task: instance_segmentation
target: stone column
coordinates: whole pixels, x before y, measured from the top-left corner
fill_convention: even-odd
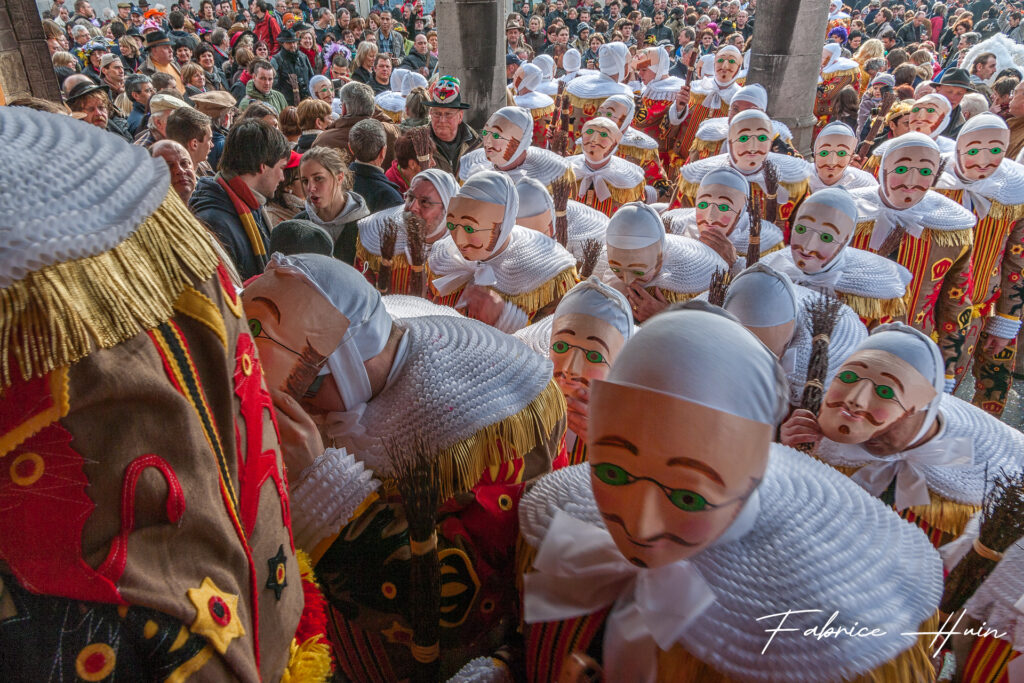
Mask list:
[[[30,95],[58,102],[62,101],[47,46],[43,36],[40,18],[34,0],[0,0],[0,104],[4,104],[16,98]]]
[[[463,100],[473,106],[466,111],[465,122],[475,129],[482,128],[489,114],[505,105],[505,81],[503,13],[504,0],[438,0],[436,5],[439,45],[439,74],[455,76],[460,80]]]
[[[812,147],[813,107],[825,36],[829,6],[824,0],[763,0],[758,4],[752,44],[754,50],[746,83],[758,83],[764,86],[768,95],[768,112],[771,117],[784,123],[792,130],[795,148],[803,154],[808,155]]]

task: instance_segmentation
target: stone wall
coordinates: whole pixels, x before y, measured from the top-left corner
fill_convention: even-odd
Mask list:
[[[0,105],[13,99],[29,95],[57,102],[62,101],[47,46],[43,36],[41,24],[34,0],[0,0]]]
[[[505,105],[505,77],[504,0],[438,0],[436,17],[439,28],[440,73],[457,77],[461,82],[463,100],[473,106],[466,112],[465,121],[475,129],[482,128],[489,114]]]

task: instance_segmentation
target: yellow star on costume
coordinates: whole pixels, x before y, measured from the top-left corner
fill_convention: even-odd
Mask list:
[[[206,638],[216,649],[219,653],[224,654],[232,640],[246,634],[237,611],[238,596],[226,593],[220,590],[209,577],[205,577],[199,588],[188,589],[187,594],[197,610],[197,615],[190,627],[190,631]]]

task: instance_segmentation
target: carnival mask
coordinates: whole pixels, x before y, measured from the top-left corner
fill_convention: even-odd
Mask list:
[[[745,210],[746,195],[735,188],[716,183],[699,186],[695,204],[697,228],[702,233],[706,230],[716,230],[727,236],[731,233]]]
[[[864,443],[881,434],[906,415],[922,410],[934,399],[936,392],[932,384],[911,365],[893,354],[880,350],[870,349],[853,353],[840,368],[825,394],[818,419],[823,435],[837,443],[858,444]]]
[[[582,143],[583,152],[587,160],[592,164],[599,164],[610,158],[618,142],[617,131],[611,131],[604,126],[594,125],[592,121],[583,126]]]
[[[492,116],[486,123],[482,132],[483,146],[487,159],[496,167],[503,167],[514,157],[522,140],[527,133],[515,124],[504,117]]]
[[[1009,144],[1010,134],[1009,130],[992,127],[987,127],[969,131],[958,136],[956,143],[957,164],[960,174],[965,180],[976,181],[989,177],[996,171],[1004,158]]]
[[[523,67],[521,64],[516,70],[513,76],[512,87],[514,94],[524,94],[520,92],[520,88],[525,78],[525,72]]]
[[[855,228],[855,222],[849,215],[837,208],[819,203],[805,202],[801,206],[793,223],[791,238],[791,252],[794,263],[806,274],[821,272],[843,248]]]
[[[625,338],[612,324],[600,318],[580,313],[569,313],[553,319],[550,352],[550,358],[554,366],[554,378],[565,395],[570,396],[579,388],[590,388],[594,380],[605,379],[615,358],[625,343]]]
[[[451,199],[446,217],[446,226],[461,254],[468,261],[476,261],[488,259],[497,247],[506,206],[490,203],[462,196],[456,196]]]
[[[614,100],[610,101],[606,100],[596,109],[595,117],[605,117],[615,122],[621,130],[628,114],[628,108],[623,104]]]
[[[748,325],[744,326],[764,344],[768,347],[777,358],[781,358],[785,352],[793,338],[796,323],[795,319],[778,325],[760,327],[755,327]]]
[[[697,555],[726,531],[763,476],[768,460],[772,427],[656,391],[595,380],[590,405],[588,452],[594,497],[603,519],[619,551],[637,567],[657,568]]]
[[[553,236],[552,213],[546,210],[535,216],[529,217],[521,216],[517,218],[516,223],[522,226],[541,233],[549,237]]]
[[[326,359],[340,344],[350,323],[313,285],[300,274],[280,269],[270,269],[247,285],[242,294],[242,303],[262,364],[267,385],[271,389],[283,390],[297,400],[301,400],[324,366]]]
[[[928,189],[932,187],[939,162],[939,152],[929,147],[918,145],[907,145],[894,150],[884,155],[882,170],[882,185],[886,200],[896,209],[906,209],[915,205],[923,199]]]
[[[837,134],[821,135],[816,139],[814,146],[814,163],[817,175],[822,182],[829,187],[839,181],[852,160],[856,144],[856,139],[845,135]]]
[[[742,65],[742,58],[735,52],[730,50],[719,53],[715,56],[714,67],[715,80],[720,84],[724,84],[731,83],[736,77]]]
[[[742,172],[749,173],[755,172],[761,168],[771,148],[773,132],[769,124],[760,118],[747,118],[729,126],[729,154],[736,168]]]
[[[919,132],[929,136],[939,126],[949,111],[947,105],[933,99],[915,102],[912,106],[908,116],[910,131]]]
[[[635,69],[642,82],[646,85],[653,81],[656,75],[650,50],[644,50],[638,54],[634,66]]]
[[[634,282],[645,285],[653,280],[659,273],[662,265],[663,249],[661,241],[648,246],[635,249],[624,249],[607,245],[606,249],[608,264],[612,272],[627,286]]]

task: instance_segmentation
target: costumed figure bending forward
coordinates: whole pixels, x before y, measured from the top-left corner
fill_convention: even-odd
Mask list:
[[[696,301],[656,317],[627,342],[606,380],[593,382],[588,433],[588,461],[541,478],[520,503],[528,681],[576,680],[580,669],[601,667],[607,681],[696,681],[700,682],[810,680],[832,683],[871,676],[883,681],[931,680],[930,639],[911,632],[934,630],[942,578],[941,560],[922,535],[844,476],[789,448],[771,442],[786,407],[784,377],[775,357],[758,339],[720,309]],[[827,648],[803,634],[812,627],[821,628],[835,611],[832,627],[870,624],[885,634],[869,638],[835,638]],[[811,610],[797,614],[795,604]]]
[[[551,364],[512,337],[462,316],[428,315],[394,320],[376,290],[352,267],[322,255],[277,256],[264,274],[247,285],[242,298],[269,374],[289,388],[302,404],[295,406],[310,441],[332,445],[305,467],[297,485],[303,500],[319,501],[314,513],[296,520],[296,540],[309,550],[330,603],[329,626],[340,670],[350,680],[445,680],[463,667],[499,669],[505,666],[488,657],[506,640],[515,622],[514,551],[517,534],[516,506],[525,484],[558,465],[565,417],[563,399],[551,376]],[[425,558],[438,566],[440,587],[418,577]],[[354,473],[351,453],[360,461]],[[411,480],[410,470],[425,473]]]
[[[431,283],[435,294],[442,297],[456,296],[455,308],[463,309],[468,316],[485,322],[510,333],[527,325],[541,309],[553,310],[561,296],[577,282],[575,259],[566,249],[544,234],[515,224],[518,207],[518,196],[514,185],[507,175],[491,171],[485,171],[473,175],[450,202],[445,224],[451,235],[434,246],[429,261],[430,270],[437,276]]]
[[[840,92],[845,86],[850,86],[859,91],[860,87],[860,68],[857,62],[841,55],[842,45],[833,42],[825,45],[822,50],[821,69],[818,82],[814,106],[814,114],[816,118],[815,132],[820,131],[828,122],[831,117]]]
[[[551,238],[555,237],[555,226],[560,216],[551,193],[539,182],[529,177],[517,181],[516,188],[519,201],[516,224],[536,231]],[[597,241],[600,245],[604,243],[608,217],[599,211],[569,198],[564,213],[567,224],[567,242],[565,246],[578,262],[583,262],[588,241]]]
[[[638,51],[634,66],[636,71],[644,85],[641,94],[640,106],[635,112],[632,125],[651,138],[659,142],[659,153],[663,168],[669,166],[669,150],[663,132],[662,125],[668,110],[675,99],[678,91],[686,85],[684,80],[668,73],[672,65],[669,54],[661,47],[651,47]]]
[[[546,136],[555,107],[554,99],[538,89],[542,86],[543,76],[540,68],[533,64],[522,64],[515,73],[512,84],[515,105],[529,111],[533,120],[532,143],[539,148],[545,148],[547,144]]]

